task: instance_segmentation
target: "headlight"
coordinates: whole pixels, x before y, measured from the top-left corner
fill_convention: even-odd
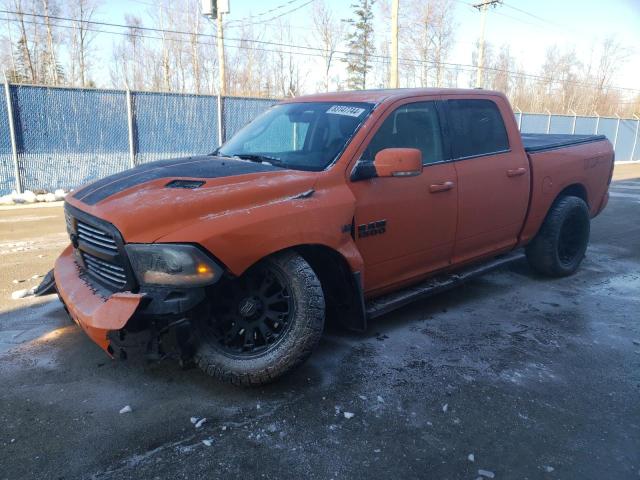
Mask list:
[[[127,244],[125,247],[135,274],[141,284],[185,286],[202,286],[211,284],[217,281],[222,275],[222,268],[218,265],[196,246],[184,244]]]

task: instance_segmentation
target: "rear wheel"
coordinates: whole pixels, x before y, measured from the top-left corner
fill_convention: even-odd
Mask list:
[[[304,259],[294,252],[286,252],[264,260],[237,279],[222,281],[215,289],[207,310],[195,323],[200,344],[196,353],[196,362],[205,372],[225,382],[246,385],[267,383],[292,370],[306,360],[319,340],[323,329],[325,304],[321,285],[315,273]]]
[[[526,248],[526,253],[530,266],[540,273],[555,277],[567,276],[575,272],[585,255],[590,235],[590,218],[587,205],[582,199],[572,196],[565,196],[556,201],[547,215],[540,230],[536,236]]]

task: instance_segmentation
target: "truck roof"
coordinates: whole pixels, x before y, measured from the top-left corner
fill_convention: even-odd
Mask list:
[[[422,96],[430,96],[460,94],[465,95],[494,95],[503,96],[503,94],[495,91],[480,89],[429,88],[399,88],[397,89],[377,89],[348,91],[321,93],[301,96],[285,99],[282,103],[301,102],[359,102],[378,103],[392,98],[395,100],[409,97]]]

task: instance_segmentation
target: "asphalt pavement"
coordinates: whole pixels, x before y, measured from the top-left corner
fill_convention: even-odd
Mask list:
[[[65,242],[63,220],[58,209],[0,213],[0,294],[0,479],[311,478],[406,478],[470,479],[493,474],[498,479],[640,479],[640,178],[614,182],[609,207],[593,222],[591,244],[579,273],[569,278],[551,280],[534,275],[524,261],[494,272],[458,288],[376,320],[364,335],[329,330],[312,358],[300,369],[272,386],[249,389],[223,385],[195,369],[183,371],[172,360],[152,365],[139,358],[113,362],[68,320],[59,302],[53,298],[10,300],[11,291],[38,282],[26,278],[43,273]],[[17,216],[55,216],[48,219],[15,220]],[[204,420],[196,429],[191,419]],[[127,405],[132,412],[118,413]]]

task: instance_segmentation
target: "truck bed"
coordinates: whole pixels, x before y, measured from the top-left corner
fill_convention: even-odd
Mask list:
[[[541,134],[525,133],[521,135],[524,147],[526,152],[537,152],[571,146],[586,143],[605,140],[607,138],[603,135],[587,135],[565,134]]]

